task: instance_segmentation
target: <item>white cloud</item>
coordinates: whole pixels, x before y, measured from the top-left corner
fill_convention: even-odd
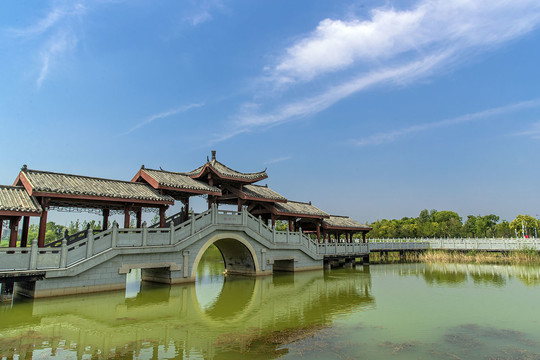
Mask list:
[[[265,165],[278,163],[281,162],[286,161],[292,159],[292,157],[290,156],[282,156],[284,157],[280,157],[274,158],[264,162]]]
[[[367,20],[356,19],[349,21],[326,19],[322,20],[314,31],[288,48],[278,64],[270,70],[270,77],[278,82],[309,81],[315,77],[346,68],[359,63],[375,65],[405,57],[421,57],[450,48],[465,49],[489,46],[507,41],[524,34],[536,28],[540,21],[540,2],[533,0],[510,1],[504,0],[423,0],[410,10],[397,10],[393,8],[381,8],[372,10],[371,19]]]
[[[407,135],[438,128],[450,126],[487,119],[500,115],[517,111],[529,108],[533,108],[540,107],[540,99],[520,102],[505,106],[490,109],[464,115],[457,117],[436,122],[416,125],[392,131],[376,134],[354,141],[356,145],[361,146],[376,145],[393,142]],[[534,137],[536,134],[540,139],[540,121],[530,131],[517,134],[515,135],[526,135]]]
[[[53,9],[46,15],[35,23],[25,28],[15,29],[9,29],[7,32],[12,35],[18,37],[30,37],[43,34],[58,24],[64,19],[68,17],[77,16],[84,14],[87,8],[83,5],[78,3],[69,8],[64,8],[58,7]]]
[[[219,136],[215,141],[222,141],[260,127],[268,127],[318,113],[347,97],[381,84],[399,86],[423,79],[461,64],[481,52],[535,30],[540,24],[540,2],[533,0],[510,1],[504,0],[421,0],[408,10],[400,10],[390,7],[374,9],[369,19],[337,20],[323,19],[314,31],[308,34],[283,51],[283,55],[275,65],[265,67],[263,87],[270,86],[289,102],[276,106],[265,106],[264,98],[256,104],[251,103],[243,106],[233,120],[232,130]],[[299,86],[313,94],[300,98],[295,98],[291,90],[297,91]]]
[[[538,122],[533,123],[529,129],[525,131],[517,133],[513,135],[520,136],[524,136],[529,137],[536,140],[540,140],[540,121],[536,121]]]
[[[193,26],[197,26],[201,24],[212,20],[213,18],[212,13],[218,10],[223,11],[225,8],[221,0],[199,0],[194,3],[194,10],[186,16],[184,17],[184,21]]]
[[[69,33],[64,32],[60,32],[53,37],[51,37],[43,49],[39,56],[41,65],[39,75],[36,81],[37,86],[40,87],[48,75],[50,70],[51,65],[64,53],[69,49],[73,49],[76,45],[77,41],[76,37]]]
[[[45,16],[34,23],[24,28],[6,30],[8,34],[24,40],[30,40],[35,39],[41,43],[41,46],[35,46],[41,49],[38,56],[39,64],[39,72],[36,81],[37,87],[41,86],[50,73],[52,66],[70,50],[73,50],[78,42],[78,38],[71,19],[84,15],[87,10],[85,6],[79,3],[76,3],[68,7],[57,7],[49,11]]]
[[[200,107],[204,106],[204,103],[194,103],[170,110],[150,116],[145,119],[121,135],[126,135],[143,126],[152,123],[153,121],[165,118],[185,112],[191,109]]]
[[[271,126],[314,114],[324,110],[342,99],[367,88],[384,83],[405,84],[432,72],[437,66],[446,61],[452,56],[452,52],[449,51],[444,53],[436,54],[426,58],[399,66],[379,70],[361,74],[354,78],[336,86],[331,87],[320,94],[294,102],[286,104],[276,109],[271,113],[263,114],[258,113],[259,106],[255,104],[249,104],[249,106],[244,106],[235,123],[233,132],[242,133],[259,126]]]

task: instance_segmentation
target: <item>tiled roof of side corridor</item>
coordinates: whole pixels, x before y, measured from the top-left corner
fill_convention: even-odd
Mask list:
[[[331,228],[352,229],[356,229],[371,230],[371,227],[356,221],[346,216],[331,215],[329,218],[323,220],[323,226]]]
[[[299,202],[293,201],[288,200],[287,203],[275,203],[274,207],[279,213],[283,213],[300,215],[304,215],[312,217],[316,217],[325,218],[329,217],[329,215],[323,211],[312,205],[308,203]]]
[[[217,187],[211,186],[205,183],[194,179],[187,175],[183,173],[174,172],[162,170],[159,170],[144,168],[140,169],[143,171],[159,183],[160,186],[175,188],[181,190],[194,190],[212,194],[216,193],[221,194],[221,190]]]
[[[155,190],[146,184],[133,182],[92,177],[60,173],[23,169],[19,175],[26,178],[31,187],[33,192],[63,195],[75,195],[138,200],[165,203],[173,203],[174,199],[169,196],[160,194]]]
[[[242,186],[242,191],[248,196],[254,198],[259,198],[268,200],[285,202],[287,201],[285,197],[272,190],[266,186],[263,186],[250,184]]]
[[[36,213],[41,213],[42,209],[35,199],[28,194],[24,187],[20,186],[14,186],[0,185],[0,211],[21,212]]]

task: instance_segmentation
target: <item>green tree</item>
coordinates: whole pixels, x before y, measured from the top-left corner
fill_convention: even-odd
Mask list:
[[[509,238],[514,236],[515,235],[514,231],[510,228],[510,224],[508,221],[504,220],[499,223],[495,225],[495,235],[496,237],[500,237]]]
[[[476,237],[477,235],[477,217],[473,215],[468,215],[465,223],[463,227],[463,232],[464,236],[469,237]]]
[[[540,229],[540,221],[537,219],[529,215],[523,215],[519,214],[510,224],[510,228],[514,231],[517,232],[518,236],[522,237],[526,235],[530,237],[535,237],[535,228],[537,232]]]

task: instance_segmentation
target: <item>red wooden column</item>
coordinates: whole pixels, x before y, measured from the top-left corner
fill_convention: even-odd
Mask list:
[[[10,220],[10,232],[9,247],[16,247],[18,232],[18,224],[20,220],[20,217],[12,217]]]
[[[272,212],[271,215],[272,228],[275,228],[275,223],[276,221],[275,216]]]
[[[141,228],[142,226],[142,208],[139,208],[136,212],[137,221],[136,222],[136,226],[137,228]]]
[[[322,242],[319,240],[321,240],[320,227],[320,223],[318,222],[316,223],[317,237],[318,243]]]
[[[109,221],[110,209],[103,209],[103,227],[102,229],[103,231],[107,230]]]
[[[362,232],[362,242],[365,243],[366,243],[366,232]]]
[[[166,209],[169,207],[165,206],[160,206],[159,208],[160,226],[161,228],[165,227],[165,215]]]
[[[3,224],[3,219],[0,219],[0,243],[2,238]]]
[[[130,215],[131,205],[125,205],[124,210],[125,215],[124,218],[124,228],[129,228],[130,226]]]
[[[44,247],[45,245],[45,241],[46,229],[47,219],[49,200],[48,198],[42,198],[41,205],[43,210],[40,217],[40,220],[38,236],[38,247]]]
[[[294,225],[293,220],[291,217],[288,221],[289,225],[289,230],[290,232],[294,232]]]
[[[238,198],[238,211],[239,213],[242,209],[243,202],[242,199]]]
[[[29,216],[24,216],[23,219],[23,225],[21,237],[21,242],[20,247],[26,247],[27,245],[28,238],[29,224]]]
[[[185,202],[184,204],[185,208],[185,216],[184,221],[186,221],[189,217],[189,197],[188,197]]]

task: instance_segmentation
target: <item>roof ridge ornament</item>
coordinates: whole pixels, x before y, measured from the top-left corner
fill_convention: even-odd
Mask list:
[[[212,161],[215,161],[216,159],[216,150],[212,150],[211,152],[212,156]]]
[[[26,164],[24,164],[21,169],[21,171],[25,171],[24,172],[28,170],[28,168]]]

